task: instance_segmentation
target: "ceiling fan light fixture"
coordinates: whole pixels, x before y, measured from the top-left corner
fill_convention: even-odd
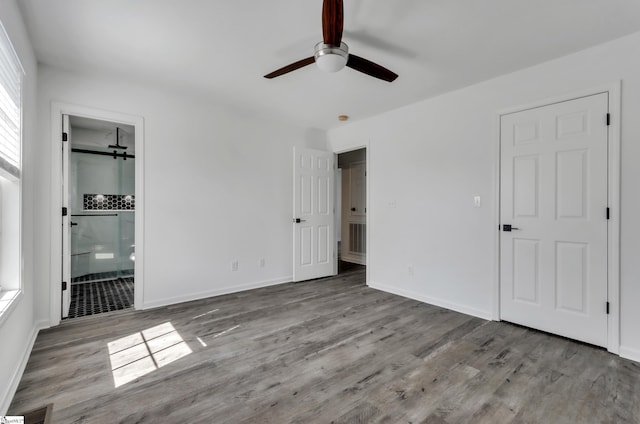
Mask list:
[[[321,42],[315,45],[315,55],[314,53],[315,62],[319,69],[325,72],[336,72],[344,68],[348,59],[348,47],[345,43],[341,42],[339,47],[337,46],[326,44]]]

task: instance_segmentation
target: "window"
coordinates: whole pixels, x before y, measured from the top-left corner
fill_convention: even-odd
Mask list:
[[[0,318],[7,315],[5,313],[18,297],[21,286],[21,170],[21,119],[22,115],[21,98],[21,88],[23,72],[21,65],[4,27],[0,23]]]

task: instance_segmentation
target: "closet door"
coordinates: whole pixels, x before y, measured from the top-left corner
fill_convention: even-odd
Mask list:
[[[500,248],[501,319],[601,346],[607,346],[607,175],[608,127],[606,121],[608,109],[608,95],[603,93],[505,115],[501,119],[501,216],[502,226]]]

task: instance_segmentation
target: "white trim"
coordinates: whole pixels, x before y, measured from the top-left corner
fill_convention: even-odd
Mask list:
[[[358,256],[350,254],[348,254],[342,256],[342,260],[346,262],[354,263],[360,265],[365,265],[366,267],[366,255],[367,254]]]
[[[334,264],[333,275],[338,275],[338,257],[342,255],[338,243],[342,238],[342,215],[341,211],[342,207],[342,169],[338,168],[338,159],[336,154],[334,154],[334,232]]]
[[[579,98],[591,96],[603,93],[609,93],[614,90],[616,85],[620,86],[620,80],[606,85],[597,86],[590,89],[579,90],[568,93],[539,100],[520,105],[502,109],[497,112],[498,116],[514,113],[558,103],[569,101]]]
[[[21,289],[12,289],[10,290],[0,291],[0,295],[4,294],[3,293],[15,291],[16,292],[14,296],[7,305],[4,309],[0,309],[0,328],[8,318],[12,312],[17,306],[20,302],[21,299],[24,295],[24,291]]]
[[[366,140],[364,147],[366,150],[366,203],[367,207],[366,222],[366,243],[365,284],[369,284],[371,280],[371,275],[373,275],[372,262],[373,253],[372,248],[372,217],[375,212],[374,208],[372,208],[372,192],[371,188],[373,185],[373,174],[371,171],[372,167],[371,158],[371,145],[370,140]]]
[[[136,150],[135,181],[136,208],[135,215],[135,248],[136,258],[134,280],[134,308],[143,309],[144,298],[144,199],[144,119],[139,116],[103,110],[89,107],[58,102],[51,102],[51,171],[50,191],[51,195],[50,209],[51,217],[50,273],[50,325],[54,326],[60,323],[61,315],[61,259],[62,253],[61,249],[62,239],[61,213],[62,201],[59,195],[62,179],[62,151],[61,147],[62,115],[64,114],[131,125],[135,127],[135,146]]]
[[[619,353],[620,357],[631,360],[636,362],[640,362],[640,350],[631,348],[624,346],[620,346],[619,351]]]
[[[45,321],[41,321],[34,323],[30,334],[26,341],[26,342],[21,351],[22,353],[22,359],[19,365],[15,370],[9,382],[2,385],[5,389],[0,398],[1,402],[0,407],[0,416],[6,415],[21,380],[37,337],[40,330],[46,328],[48,323]]]
[[[451,302],[437,298],[426,296],[424,294],[388,285],[375,282],[371,282],[367,284],[371,288],[397,295],[415,300],[461,313],[487,320],[492,320],[492,311],[486,311]]]
[[[217,296],[236,293],[244,291],[288,283],[292,282],[293,276],[287,276],[279,278],[261,281],[258,281],[234,286],[198,292],[185,295],[166,298],[145,302],[142,309],[148,309],[185,302],[204,299]]]
[[[611,84],[608,91],[609,95],[609,111],[611,118],[609,129],[609,141],[608,176],[609,180],[608,193],[608,202],[610,209],[610,218],[608,224],[608,300],[610,304],[610,312],[608,316],[608,331],[607,350],[613,353],[620,354],[620,218],[621,158],[620,150],[621,142],[621,80]]]
[[[608,104],[611,120],[608,130],[609,144],[608,167],[608,205],[611,210],[610,218],[608,224],[607,246],[608,256],[608,300],[610,304],[610,312],[607,318],[607,348],[609,352],[622,355],[622,348],[620,344],[620,183],[621,161],[620,153],[621,97],[621,81],[619,80],[608,84],[561,95],[497,111],[497,148],[498,154],[497,177],[494,185],[497,191],[497,209],[495,213],[497,225],[500,225],[500,149],[501,135],[499,130],[501,117],[508,114],[603,93],[608,93]],[[494,319],[499,320],[500,290],[500,246],[498,233],[495,252],[497,257],[496,282],[494,286],[494,294],[495,304],[492,312],[498,316]],[[635,355],[630,348],[625,351]],[[640,359],[640,353],[636,357]]]
[[[493,171],[494,202],[493,207],[494,224],[495,234],[493,239],[495,256],[493,263],[493,280],[492,287],[494,299],[492,310],[492,319],[495,321],[500,321],[500,280],[501,276],[500,271],[500,225],[501,221],[500,210],[500,197],[501,189],[500,185],[501,173],[501,115],[499,112],[496,117],[494,134],[496,134],[498,140],[496,144],[494,154],[496,158],[495,165]]]

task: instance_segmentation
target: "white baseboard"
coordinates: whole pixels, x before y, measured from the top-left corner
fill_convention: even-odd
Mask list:
[[[342,260],[346,262],[355,263],[361,265],[366,265],[366,257],[352,255],[346,254],[348,255],[342,255],[341,260]]]
[[[636,349],[629,348],[624,346],[620,346],[620,349],[619,356],[623,358],[631,360],[636,362],[640,362],[640,350]]]
[[[170,305],[190,301],[239,292],[249,290],[270,286],[291,282],[293,278],[292,276],[287,276],[275,279],[253,282],[235,286],[221,288],[208,291],[205,291],[167,298],[145,302],[143,304],[143,309],[147,309]]]
[[[29,359],[33,347],[38,334],[40,330],[49,327],[48,321],[41,321],[34,323],[30,334],[26,341],[22,351],[22,360],[17,368],[16,368],[12,377],[8,384],[4,385],[5,389],[4,393],[2,393],[0,408],[0,416],[6,415],[20,382]]]
[[[483,319],[488,320],[493,320],[493,316],[492,311],[486,311],[467,306],[454,303],[444,300],[427,296],[423,294],[387,285],[369,281],[368,286],[375,289],[387,292],[419,301],[444,308]]]

